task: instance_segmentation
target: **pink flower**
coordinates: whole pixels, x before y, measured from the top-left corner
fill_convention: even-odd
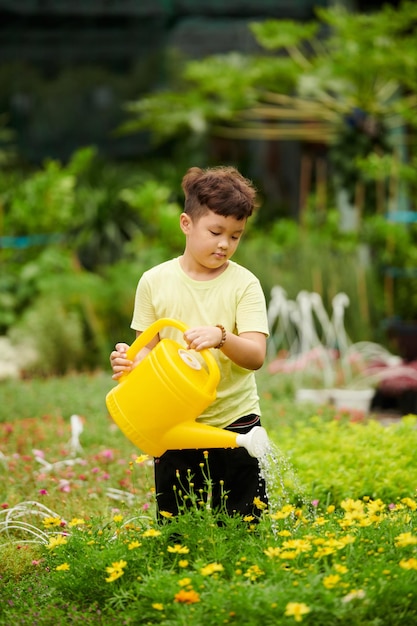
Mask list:
[[[9,508],[9,504],[7,503],[2,503],[0,506],[2,509],[6,509]]]
[[[40,494],[38,495],[49,495],[47,490],[45,489],[40,489],[38,493]]]
[[[41,458],[44,459],[45,457],[45,453],[41,450],[37,449],[33,449],[33,453],[35,457]]]
[[[109,449],[107,449],[101,452],[101,456],[105,459],[109,460],[113,460],[114,456],[113,450]]]
[[[311,501],[311,504],[315,507],[317,507],[319,503],[319,500],[317,499],[315,499]]]

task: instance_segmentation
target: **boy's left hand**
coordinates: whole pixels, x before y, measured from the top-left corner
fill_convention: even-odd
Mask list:
[[[188,348],[198,351],[205,349],[213,348],[221,343],[222,337],[222,333],[221,329],[215,326],[201,326],[191,328],[184,332],[184,340],[186,341]]]

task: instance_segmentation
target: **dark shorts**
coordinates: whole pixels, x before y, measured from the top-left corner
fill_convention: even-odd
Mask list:
[[[260,475],[258,460],[250,456],[245,448],[210,448],[206,449],[169,450],[155,460],[155,484],[158,513],[164,511],[177,515],[181,509],[195,505],[203,507],[209,505],[214,510],[222,509],[230,515],[236,514],[260,516],[261,509],[254,504],[255,497],[267,505],[267,499],[265,481]],[[255,426],[260,426],[260,418],[254,414],[240,418],[225,429],[238,433],[247,433]]]

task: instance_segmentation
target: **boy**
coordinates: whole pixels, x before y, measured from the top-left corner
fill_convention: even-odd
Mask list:
[[[205,423],[244,434],[260,424],[260,411],[254,371],[261,367],[265,359],[268,328],[265,299],[259,281],[252,273],[231,260],[245,229],[246,222],[254,210],[256,193],[252,184],[233,167],[221,167],[202,170],[193,166],[184,176],[182,186],[185,196],[184,212],[180,215],[180,226],[186,241],[183,255],[156,266],[143,274],[137,287],[132,326],[138,335],[158,319],[168,317],[181,321],[190,328],[182,336],[189,348],[198,351],[211,348],[222,373],[216,399],[198,419]],[[260,475],[258,461],[243,448],[217,449],[202,450],[169,450],[154,462],[157,509],[176,515],[179,510],[179,492],[183,494],[191,482],[194,495],[207,491],[205,475],[208,463],[211,484],[211,506],[215,509],[225,505],[228,514],[259,515],[259,510],[267,505],[265,483]],[[118,343],[110,356],[114,379],[131,370],[156,344],[164,336],[173,336],[178,330],[167,327],[145,347],[133,362],[126,359],[127,344]]]

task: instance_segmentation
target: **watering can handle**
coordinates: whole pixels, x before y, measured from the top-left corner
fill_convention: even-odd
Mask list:
[[[144,348],[155,336],[160,330],[166,326],[172,326],[183,332],[184,332],[189,328],[184,323],[174,319],[168,318],[161,318],[152,324],[138,336],[129,348],[125,356],[130,360],[133,360],[140,350]],[[216,360],[208,349],[200,351],[201,356],[205,361],[209,371],[209,377],[206,391],[213,391],[217,386],[220,379],[220,372]],[[120,378],[119,381],[122,382],[126,377],[126,375]]]

